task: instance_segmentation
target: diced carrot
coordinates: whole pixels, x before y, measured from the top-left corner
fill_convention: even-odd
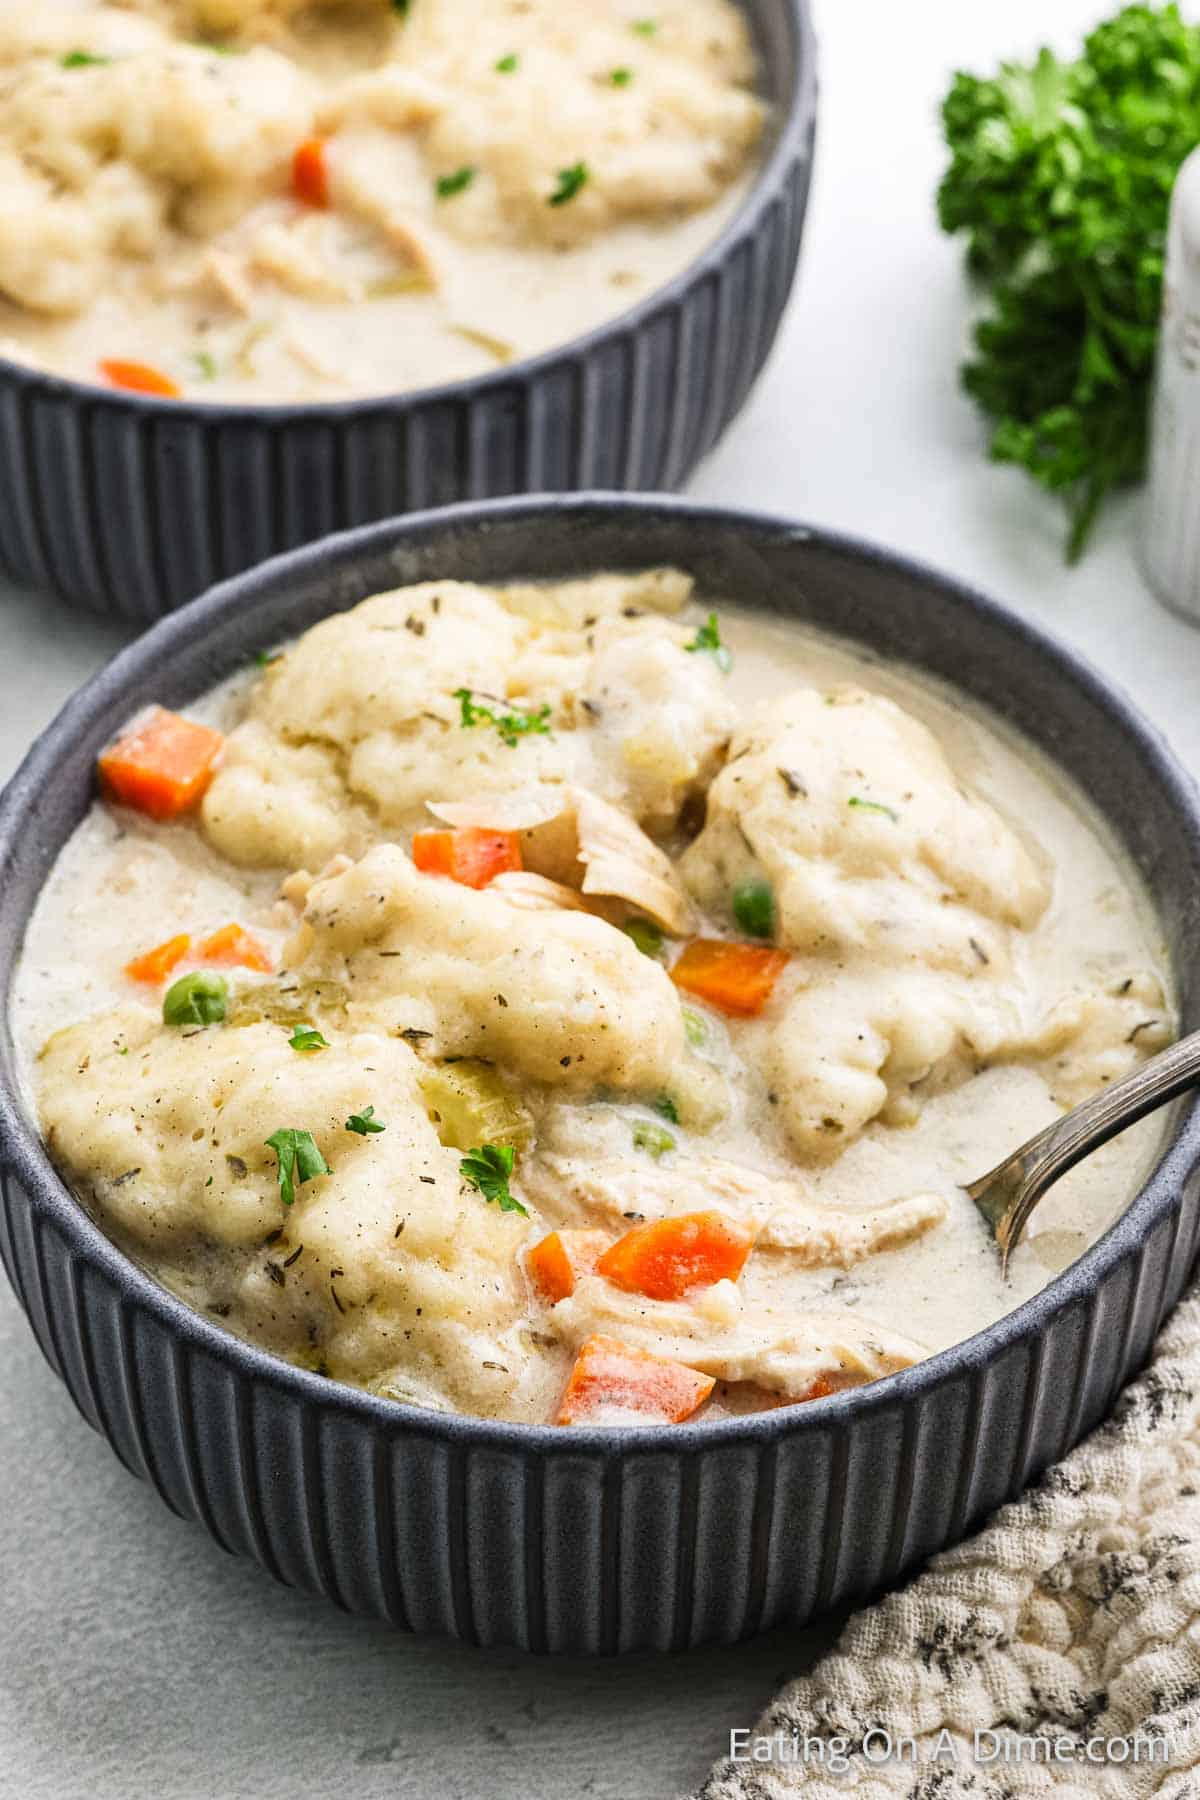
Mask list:
[[[670,970],[672,980],[684,990],[730,1014],[747,1017],[759,1014],[769,999],[778,978],[789,959],[787,952],[768,947],[723,940],[698,939],[690,943]]]
[[[543,1297],[552,1304],[571,1295],[580,1276],[591,1272],[611,1241],[605,1232],[593,1230],[566,1230],[551,1232],[530,1249],[527,1255],[527,1270]]]
[[[324,210],[330,205],[328,178],[328,170],[324,140],[314,137],[302,142],[295,151],[292,167],[292,186],[295,197],[306,205]]]
[[[634,1226],[604,1252],[597,1261],[596,1272],[624,1291],[639,1293],[656,1300],[678,1300],[697,1288],[707,1287],[723,1279],[737,1280],[753,1245],[754,1233],[748,1226],[717,1211],[701,1211]]]
[[[175,818],[198,804],[210,781],[225,740],[221,733],[157,706],[139,720],[100,755],[97,768],[102,787],[109,798],[143,812],[159,821]]]
[[[490,830],[472,827],[454,830],[419,832],[414,835],[412,848],[413,860],[419,871],[446,876],[473,889],[482,889],[501,873],[522,870],[523,864],[517,832]]]
[[[159,983],[171,973],[187,953],[191,942],[190,933],[175,936],[129,962],[125,967],[124,973],[135,982]]]
[[[102,359],[99,364],[100,371],[112,386],[131,391],[168,398],[178,398],[182,394],[179,385],[172,379],[153,367],[139,362],[119,359]]]
[[[593,1334],[582,1344],[567,1383],[556,1422],[562,1425],[604,1421],[605,1414],[635,1414],[649,1422],[680,1422],[690,1416],[710,1396],[716,1381],[674,1360],[661,1358],[609,1336]]]
[[[212,934],[197,946],[196,957],[202,962],[224,966],[239,966],[265,973],[274,972],[274,961],[267,949],[259,940],[236,923],[230,923]]]
[[[804,1402],[825,1397],[839,1391],[833,1382],[823,1373],[817,1377],[806,1392],[800,1397]]]

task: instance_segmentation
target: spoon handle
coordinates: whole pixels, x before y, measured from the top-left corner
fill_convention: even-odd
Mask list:
[[[985,1176],[965,1189],[990,1225],[1005,1260],[1017,1244],[1033,1210],[1047,1189],[1083,1158],[1140,1119],[1200,1083],[1200,1031],[1183,1038],[1046,1127]]]

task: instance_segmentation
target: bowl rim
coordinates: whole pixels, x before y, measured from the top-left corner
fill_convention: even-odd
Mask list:
[[[676,274],[621,312],[599,322],[588,331],[495,370],[419,388],[391,390],[324,401],[209,401],[193,396],[172,398],[113,388],[41,368],[0,353],[0,381],[49,397],[126,409],[137,415],[215,426],[261,421],[279,425],[342,423],[362,417],[488,399],[508,388],[539,379],[557,365],[588,357],[609,337],[639,332],[661,311],[679,303],[688,293],[713,275],[741,243],[752,241],[760,218],[775,199],[792,161],[804,154],[809,133],[815,131],[817,98],[817,43],[810,0],[781,0],[793,22],[798,50],[796,76],[785,105],[776,108],[781,122],[768,156],[759,166],[748,189],[717,235]]]
[[[479,1450],[618,1458],[628,1453],[693,1452],[733,1445],[766,1445],[781,1436],[834,1429],[843,1423],[909,1405],[938,1387],[969,1376],[1042,1332],[1052,1318],[1090,1301],[1119,1262],[1142,1245],[1200,1163],[1200,1094],[1181,1104],[1172,1136],[1138,1192],[1095,1243],[1037,1293],[983,1329],[910,1367],[853,1389],[767,1411],[679,1425],[558,1427],[436,1411],[384,1398],[295,1366],[233,1333],[178,1298],[110,1240],[60,1178],[16,1091],[0,1082],[0,1173],[14,1178],[72,1248],[164,1329],[250,1380],[265,1381],[291,1398],[356,1417],[379,1431],[420,1435]],[[179,652],[191,652],[229,615],[243,615],[293,577],[351,568],[358,559],[401,546],[409,537],[453,539],[457,532],[497,524],[538,527],[549,517],[583,522],[624,518],[634,534],[640,521],[723,529],[752,540],[814,542],[851,565],[888,568],[939,591],[1016,641],[1122,728],[1167,796],[1200,868],[1200,788],[1157,730],[1122,691],[1074,649],[965,582],[861,537],[766,513],[718,506],[680,497],[594,491],[561,495],[520,495],[407,514],[327,536],[235,575],[157,622],[102,666],[72,695],[36,739],[0,794],[0,872],[9,864],[14,843],[36,822],[40,796],[53,784],[59,759],[111,705],[113,693],[142,684]],[[9,980],[21,953],[16,945],[10,970],[0,966],[1,1031],[8,1033]],[[329,615],[355,603],[332,592]]]

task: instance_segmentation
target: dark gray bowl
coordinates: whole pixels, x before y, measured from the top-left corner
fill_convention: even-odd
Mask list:
[[[44,1353],[87,1418],[174,1509],[285,1580],[408,1628],[547,1651],[597,1652],[727,1641],[867,1595],[956,1538],[1068,1448],[1106,1413],[1188,1279],[1200,1229],[1200,1104],[1179,1107],[1164,1160],[1117,1226],[1042,1294],[965,1344],[861,1390],[735,1421],[613,1431],[515,1426],[421,1412],[337,1385],[248,1346],[180,1303],[118,1252],[66,1191],[17,1099],[7,1025],[0,1043],[0,1250]],[[52,862],[92,799],[94,757],[120,724],[147,700],[180,707],[264,648],[384,586],[444,577],[487,581],[674,562],[694,571],[709,593],[817,624],[956,683],[1045,748],[1109,819],[1157,900],[1189,1030],[1200,1024],[1200,803],[1193,785],[1128,702],[1077,659],[998,606],[926,569],[857,542],[775,520],[612,496],[500,502],[374,526],[300,551],[220,587],[151,631],[86,685],[41,738],[0,800],[0,987],[6,993],[26,922]]]
[[[808,198],[817,110],[816,53],[808,0],[740,0],[751,18],[775,123],[766,161],[746,200],[712,246],[670,283],[582,338],[486,376],[414,392],[333,404],[263,405],[167,401],[85,385],[0,359],[0,568],[18,581],[56,590],[72,602],[145,624],[225,578],[282,551],[336,531],[412,510],[515,493],[592,489],[669,489],[680,485],[741,409],[774,341],[796,269]]]

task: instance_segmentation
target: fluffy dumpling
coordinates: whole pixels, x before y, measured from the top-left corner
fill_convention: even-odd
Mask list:
[[[528,1080],[576,1090],[602,1086],[651,1094],[666,1087],[684,1055],[684,1031],[678,996],[664,970],[641,954],[626,935],[602,920],[578,911],[534,913],[512,906],[503,897],[419,872],[397,846],[381,845],[344,873],[314,884],[308,894],[303,923],[287,953],[289,966],[344,982],[349,992],[362,991],[364,1009],[389,1028],[427,1035],[434,1054],[476,1056],[496,1062]]]
[[[802,688],[760,709],[731,745],[728,762],[710,789],[705,827],[682,861],[684,878],[703,907],[728,917],[732,891],[743,879],[766,878],[774,895],[780,944],[821,955],[863,950],[878,958],[969,972],[1002,947],[1009,928],[1028,930],[1039,920],[1049,898],[1045,878],[1020,838],[992,807],[965,790],[930,731],[888,698],[851,688],[828,693]]]
[[[436,171],[471,167],[475,177],[449,211],[443,227],[465,240],[570,247],[629,222],[667,220],[713,203],[745,167],[762,134],[766,108],[754,91],[754,58],[750,32],[738,11],[721,0],[674,0],[656,9],[654,33],[635,37],[625,5],[593,0],[524,0],[515,19],[508,7],[481,8],[475,0],[424,0],[412,9],[393,60],[357,78],[336,95],[322,122],[328,130],[376,124],[416,130],[427,164]],[[566,204],[551,204],[565,170],[582,169]],[[519,47],[520,80],[507,79],[497,64]],[[611,74],[618,68],[630,70],[630,80],[614,85]]]
[[[431,583],[381,594],[314,627],[272,665],[250,699],[247,717],[228,739],[224,761],[205,798],[201,823],[213,846],[236,863],[252,866],[314,866],[339,853],[359,854],[380,837],[402,835],[428,822],[427,802],[577,782],[665,828],[712,769],[731,728],[732,716],[714,659],[687,651],[688,629],[666,617],[687,599],[691,581],[672,571],[653,570],[637,576],[603,576],[550,589],[527,586],[493,590],[460,583]],[[673,693],[670,729],[647,740],[640,709],[657,686]]]
[[[284,1030],[266,1023],[183,1031],[163,1026],[144,1009],[129,1008],[58,1032],[41,1057],[41,1113],[48,1147],[64,1175],[133,1243],[168,1259],[179,1252],[201,1258],[206,1244],[247,1253],[228,1265],[222,1317],[288,1353],[305,1340],[328,1371],[361,1384],[384,1383],[429,1403],[486,1412],[509,1407],[526,1363],[517,1338],[524,1297],[516,1260],[528,1226],[518,1214],[502,1212],[462,1179],[459,1153],[442,1146],[421,1096],[419,1061],[405,1042],[365,1033],[337,1037],[319,1052],[297,1053]],[[281,1199],[277,1153],[265,1140],[287,1127],[309,1131],[331,1171],[296,1185],[290,1206]],[[360,1136],[346,1124],[373,1104],[385,1129]]]
[[[169,231],[203,234],[227,225],[267,188],[285,186],[288,157],[311,127],[315,91],[307,75],[286,58],[263,46],[238,56],[223,56],[199,44],[173,41],[153,22],[113,6],[79,14],[61,9],[9,8],[0,13],[0,71],[4,96],[0,122],[0,160],[7,200],[0,221],[0,293],[31,310],[59,313],[79,312],[93,302],[105,269],[117,260],[153,255]],[[82,49],[95,60],[65,68],[62,59]]]

